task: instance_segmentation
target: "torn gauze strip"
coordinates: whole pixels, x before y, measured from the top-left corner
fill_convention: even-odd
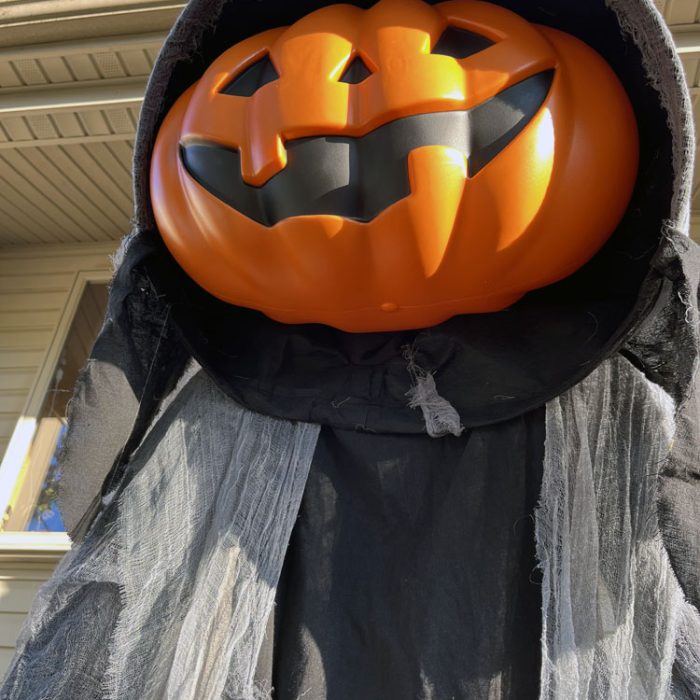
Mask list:
[[[609,359],[580,384],[546,405],[546,443],[541,500],[536,515],[537,554],[543,574],[543,621],[541,685],[541,700],[582,700],[590,698],[614,698],[618,700],[665,700],[669,698],[700,697],[700,624],[697,611],[685,601],[661,539],[656,508],[657,473],[668,452],[674,433],[674,405],[670,398],[623,358]]]
[[[448,435],[460,436],[464,431],[459,414],[452,404],[439,394],[433,374],[420,367],[415,360],[415,351],[410,345],[403,348],[408,371],[412,382],[412,388],[405,394],[409,400],[409,407],[413,409],[420,408],[423,415],[427,433],[430,437],[439,438]]]

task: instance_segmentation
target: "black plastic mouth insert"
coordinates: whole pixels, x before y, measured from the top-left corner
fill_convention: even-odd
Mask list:
[[[286,142],[288,161],[286,168],[260,187],[251,186],[243,182],[239,151],[209,142],[184,142],[180,148],[182,161],[189,175],[209,192],[250,219],[269,227],[284,219],[296,216],[329,214],[365,222],[372,220],[391,205],[411,194],[406,161],[410,152],[424,146],[439,145],[461,150],[467,157],[469,178],[475,176],[518,136],[541,108],[549,92],[555,71],[549,70],[528,78],[469,110],[423,114],[402,118],[380,127],[363,137],[320,136]]]

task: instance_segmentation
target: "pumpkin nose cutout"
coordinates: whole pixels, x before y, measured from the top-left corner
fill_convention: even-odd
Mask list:
[[[360,57],[358,56],[351,63],[341,78],[340,82],[351,84],[358,84],[370,77],[371,71]]]

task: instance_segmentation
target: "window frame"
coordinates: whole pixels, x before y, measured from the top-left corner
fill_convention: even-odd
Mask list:
[[[0,465],[0,513],[4,513],[10,500],[38,427],[38,419],[55,373],[72,324],[87,285],[91,283],[108,284],[111,279],[111,269],[81,269],[76,272],[54,332],[31,387],[21,413],[18,419]],[[31,532],[9,531],[0,533],[0,559],[7,557],[37,560],[53,559],[70,549],[70,538],[66,532]]]

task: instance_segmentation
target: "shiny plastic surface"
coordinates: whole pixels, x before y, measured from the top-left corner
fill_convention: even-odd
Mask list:
[[[220,56],[171,109],[159,132],[152,160],[152,200],[159,229],[174,257],[197,283],[226,302],[259,310],[284,323],[322,323],[353,332],[396,330],[432,326],[456,314],[498,311],[516,302],[525,292],[567,277],[594,255],[618,225],[630,198],[638,167],[638,137],[633,111],[618,79],[599,55],[571,35],[531,24],[499,6],[474,0],[456,0],[430,6],[418,0],[382,0],[368,11],[341,4],[320,9],[287,28],[275,29],[243,41]],[[385,195],[384,190],[400,193],[402,185],[377,178],[370,157],[337,154],[378,134],[397,132],[392,123],[411,117],[431,137],[410,136],[418,146],[404,154],[406,173],[392,166],[387,172],[406,179],[406,196]],[[497,96],[539,75],[550,75],[550,86],[540,107],[531,110]],[[362,217],[323,213],[322,203],[350,186],[352,195],[381,201]],[[319,208],[298,215],[288,192],[274,193],[287,168],[301,184],[315,189],[309,201]],[[193,176],[185,161],[187,152],[202,157],[201,147],[210,147],[212,159],[221,159],[213,183]],[[516,132],[489,131],[490,119],[476,119],[500,99],[515,116]],[[226,201],[226,167],[247,198],[269,190],[247,215]],[[465,112],[470,138],[464,141],[428,123],[446,112]],[[470,39],[462,58],[431,52],[436,46],[457,46],[461,35]],[[489,146],[488,158],[475,169],[475,143]],[[300,143],[310,154],[336,154],[294,162]],[[237,78],[251,96],[234,95]],[[269,56],[279,79],[260,63]],[[347,214],[354,211],[345,196],[341,209]],[[364,201],[356,202],[357,211],[366,212]],[[366,146],[351,153],[372,152]]]

